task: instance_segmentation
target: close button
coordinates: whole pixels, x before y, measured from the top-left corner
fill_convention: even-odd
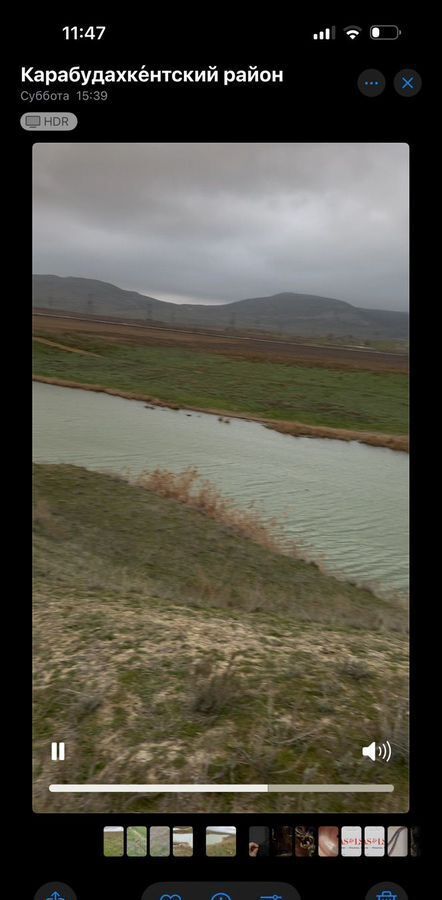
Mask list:
[[[61,113],[47,112],[36,113],[26,113],[21,116],[20,123],[24,130],[33,131],[70,131],[76,128],[78,120],[75,114],[65,112]]]
[[[422,78],[417,71],[409,69],[403,69],[397,73],[394,79],[394,86],[397,93],[402,96],[408,97],[417,95],[421,89],[422,85]]]

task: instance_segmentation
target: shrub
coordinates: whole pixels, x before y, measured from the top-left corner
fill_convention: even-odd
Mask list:
[[[276,532],[281,530],[276,518],[264,521],[254,509],[243,510],[236,508],[233,502],[221,494],[215,485],[203,478],[195,467],[189,467],[178,474],[166,469],[157,468],[151,472],[142,473],[136,481],[137,485],[154,492],[163,497],[172,499],[198,510],[209,517],[223,524],[237,533],[258,543],[267,549],[276,552],[290,549],[291,553],[295,552]]]

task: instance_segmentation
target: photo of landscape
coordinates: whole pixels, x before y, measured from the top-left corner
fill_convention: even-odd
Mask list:
[[[33,175],[33,284],[34,810],[38,812],[240,813],[245,812],[405,812],[408,808],[409,523],[408,506],[408,145],[384,143],[155,144],[35,143]],[[161,785],[274,785],[272,792],[162,792]],[[391,791],[293,793],[283,785],[361,785],[394,785]],[[50,790],[50,785],[159,785],[159,789],[132,793]],[[391,762],[373,761],[361,752],[371,742],[391,742]],[[65,742],[65,760],[53,762],[51,744]]]

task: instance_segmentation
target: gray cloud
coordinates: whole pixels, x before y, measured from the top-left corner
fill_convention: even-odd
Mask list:
[[[97,278],[164,299],[203,302],[222,302],[287,291],[333,296],[361,306],[395,309],[408,308],[408,146],[404,144],[101,144],[39,143],[34,147],[34,272]]]

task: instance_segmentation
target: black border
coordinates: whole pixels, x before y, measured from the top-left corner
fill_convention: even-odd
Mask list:
[[[426,159],[422,139],[425,123],[425,65],[423,25],[405,25],[403,43],[372,46],[368,40],[356,47],[342,42],[312,49],[309,33],[322,24],[316,20],[287,34],[282,22],[257,46],[231,33],[223,54],[210,49],[210,55],[201,52],[202,41],[186,29],[186,51],[173,52],[167,38],[153,34],[149,27],[141,34],[130,21],[114,22],[105,44],[65,48],[52,21],[35,16],[27,19],[18,52],[16,92],[20,95],[19,70],[21,65],[50,68],[87,64],[88,69],[137,67],[145,61],[147,68],[249,67],[284,69],[286,76],[283,85],[229,86],[115,86],[110,107],[80,106],[79,128],[67,136],[50,134],[50,140],[100,141],[113,140],[131,141],[276,142],[306,141],[405,142],[410,144],[411,182],[410,212],[411,216],[410,298],[411,324],[411,522],[415,521],[420,507],[414,474],[423,460],[419,426],[419,359],[425,327],[419,312],[422,271],[419,262],[423,254],[424,195],[422,189]],[[250,860],[247,856],[248,825],[305,822],[312,824],[406,824],[423,826],[425,751],[421,738],[426,723],[423,678],[417,679],[425,657],[425,623],[417,601],[418,579],[417,567],[418,529],[412,526],[411,551],[411,789],[410,812],[405,815],[258,815],[222,816],[224,822],[238,826],[238,858],[230,860],[205,860],[202,838],[206,824],[220,822],[220,816],[127,815],[121,824],[193,824],[197,835],[193,860],[115,860],[102,858],[102,826],[123,817],[95,814],[37,815],[30,812],[29,782],[22,780],[21,810],[27,810],[34,860],[28,884],[31,895],[38,885],[58,877],[74,886],[80,899],[93,896],[137,898],[150,882],[166,879],[293,881],[303,897],[315,897],[325,888],[327,898],[362,896],[372,883],[389,879],[405,885],[415,897],[421,878],[420,858],[401,860]],[[24,263],[19,275],[21,296],[27,296],[30,287],[31,207],[30,145],[43,135],[24,133],[19,124],[20,115],[31,108],[19,101],[15,113],[16,153],[17,158],[16,199],[20,215],[20,246]],[[417,68],[424,80],[420,97],[406,100],[395,95],[392,84],[394,73],[405,67]],[[356,77],[364,68],[379,67],[387,77],[387,88],[379,98],[362,98],[356,87]],[[28,744],[23,750],[20,772],[29,772]],[[59,112],[60,104],[48,103],[43,108]],[[60,24],[77,20],[72,15]],[[68,109],[78,112],[72,102]]]

